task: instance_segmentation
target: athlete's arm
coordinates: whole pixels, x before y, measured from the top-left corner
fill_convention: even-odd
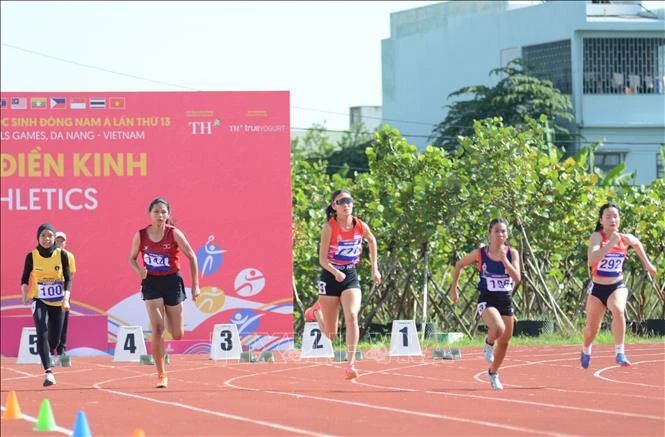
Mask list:
[[[471,252],[459,260],[455,265],[451,287],[450,292],[450,297],[454,304],[459,300],[458,292],[457,291],[459,278],[461,271],[464,267],[472,264],[477,261],[479,253],[479,249],[476,249]]]
[[[634,249],[641,261],[644,267],[648,272],[653,279],[657,273],[656,268],[650,261],[644,249],[642,244],[639,239],[631,234],[624,234],[624,237],[629,245]]]
[[[69,258],[68,253],[64,250],[62,250],[63,273],[64,279],[64,296],[62,304],[62,311],[69,311],[70,307],[70,298],[72,283],[72,276],[69,262]]]
[[[25,306],[29,301],[27,297],[28,286],[30,278],[30,275],[33,269],[33,263],[32,254],[31,252],[27,254],[24,265],[24,268],[21,281],[21,290],[22,302]]]
[[[333,267],[331,263],[328,260],[328,252],[330,244],[330,239],[332,234],[332,230],[329,224],[327,222],[323,228],[321,234],[319,250],[319,262],[322,268],[326,270],[335,276],[335,279],[339,282],[343,281],[346,276],[344,273]]]
[[[369,248],[369,255],[372,267],[372,275],[374,283],[378,286],[381,282],[381,275],[378,268],[377,246],[377,242],[375,237],[366,223],[362,222],[364,238],[367,240]]]
[[[588,265],[591,266],[599,262],[620,240],[620,234],[616,233],[616,232],[610,237],[610,241],[604,246],[600,247],[602,239],[600,232],[594,232],[590,238],[588,252]]]
[[[196,301],[200,293],[199,284],[199,270],[196,255],[183,232],[176,228],[174,231],[174,238],[180,249],[185,255],[188,258],[190,267],[192,281],[191,290],[193,300]]]
[[[141,268],[138,264],[136,260],[139,252],[140,244],[140,236],[139,232],[136,232],[133,238],[132,243],[132,247],[130,252],[129,261],[130,266],[134,272],[138,275],[141,280],[145,279],[147,275],[147,270],[145,267]]]
[[[511,278],[515,284],[515,285],[521,281],[521,274],[519,258],[519,254],[517,250],[511,247],[510,249],[512,261],[508,260],[504,252],[502,250],[502,262],[504,266],[505,271]]]

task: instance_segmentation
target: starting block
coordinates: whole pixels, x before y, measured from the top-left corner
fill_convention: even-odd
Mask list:
[[[437,360],[435,359],[450,360],[458,360],[462,359],[461,352],[458,348],[445,348],[441,349],[434,349],[432,359]]]
[[[275,358],[272,351],[263,351],[257,355],[250,351],[245,352],[240,352],[240,362],[252,363],[259,362],[275,362]]]
[[[59,355],[58,357],[57,364],[62,367],[71,367],[71,359],[69,355],[62,353],[64,354]]]
[[[139,361],[141,365],[155,365],[155,362],[152,356],[152,355],[147,354],[144,354],[140,355],[140,361]],[[165,364],[170,364],[170,357],[167,353],[165,356]]]
[[[240,355],[240,362],[244,362],[253,363],[257,361],[256,357],[252,351],[248,351],[246,352],[241,352]]]
[[[348,351],[346,350],[336,350],[334,353],[334,360],[338,362],[347,361],[348,361]],[[361,350],[356,350],[355,357],[356,361],[361,361],[363,358],[363,354]]]
[[[274,355],[272,351],[263,351],[259,356],[258,361],[261,362],[275,362],[275,359]]]

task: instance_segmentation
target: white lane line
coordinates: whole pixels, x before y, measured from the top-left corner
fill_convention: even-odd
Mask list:
[[[471,424],[493,428],[497,428],[515,432],[521,432],[532,435],[536,434],[550,436],[570,436],[569,434],[548,432],[529,428],[502,424],[493,422],[446,415],[386,406],[355,401],[351,401],[297,393],[272,390],[266,390],[255,388],[242,387],[234,384],[238,380],[250,377],[254,375],[242,375],[227,380],[224,384],[229,387],[242,390],[293,397],[300,399],[310,399],[324,402],[333,403],[378,410],[415,416],[443,420],[453,421],[467,424]],[[408,389],[397,389],[395,390],[411,392],[416,390]],[[418,364],[410,367],[422,366],[424,364]]]
[[[101,385],[123,379],[127,379],[140,376],[134,376],[127,378],[111,379],[93,384],[93,388],[100,391],[155,403],[184,409],[210,415],[266,427],[292,433],[323,437],[329,434],[321,434],[310,430],[283,425],[270,422],[218,411],[198,407],[178,402],[166,401],[141,395],[124,392],[117,390],[103,388]]]
[[[602,376],[601,377],[601,373],[611,369],[619,368],[622,366],[616,365],[606,367],[598,370],[594,372],[593,376],[602,380],[613,383],[620,384],[624,384],[640,386],[660,389],[664,389],[665,387],[661,385],[660,386],[649,384],[617,380]],[[661,360],[649,360],[647,361],[632,362],[632,366],[634,366],[645,363],[662,362]]]
[[[53,432],[57,432],[70,436],[73,434],[73,431],[69,429],[58,426],[57,425],[53,431]],[[24,413],[22,413],[20,420],[24,420],[33,423],[37,423],[37,418],[28,415]],[[0,408],[3,412],[7,409],[3,406],[1,406]]]
[[[543,386],[536,387],[514,384],[508,384],[504,383],[504,386],[529,389],[529,388],[576,394],[590,394],[597,395],[599,391],[594,391],[571,389],[566,389]],[[429,376],[415,375],[406,373],[390,372],[389,375],[403,377],[413,379],[421,379],[440,382],[459,382],[459,379],[444,378],[440,378]],[[632,397],[640,399],[646,399],[659,401],[663,401],[663,396],[651,396],[630,394],[610,392],[602,392],[603,396]],[[476,380],[487,385],[487,381],[480,379]],[[484,371],[476,375],[483,375],[487,373]],[[383,372],[373,372],[371,373],[379,374]],[[363,373],[363,377],[367,374]],[[454,391],[456,389],[450,389]]]

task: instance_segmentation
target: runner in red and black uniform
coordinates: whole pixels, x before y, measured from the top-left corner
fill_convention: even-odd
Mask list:
[[[359,338],[358,315],[361,303],[361,291],[356,267],[360,260],[363,239],[367,240],[369,248],[369,255],[372,267],[372,279],[377,286],[381,283],[381,275],[378,269],[376,240],[368,225],[352,215],[354,200],[348,190],[341,189],[333,192],[331,203],[326,207],[327,222],[324,226],[321,234],[319,252],[319,262],[323,269],[320,276],[319,287],[319,298],[316,304],[305,311],[305,321],[318,321],[322,332],[331,340],[335,338],[338,326],[338,311],[340,302],[344,312],[346,331],[346,338],[349,361],[345,369],[345,379],[355,379],[359,374],[355,367],[356,350]]]
[[[138,231],[134,236],[129,261],[131,268],[141,279],[141,291],[150,320],[152,332],[152,355],[156,363],[158,374],[157,388],[166,388],[168,384],[165,368],[165,350],[163,334],[166,327],[175,341],[181,339],[184,333],[183,302],[186,298],[184,282],[180,275],[179,252],[182,251],[189,260],[192,283],[191,287],[192,299],[196,300],[199,294],[198,269],[196,256],[182,231],[170,225],[170,205],[164,198],[157,198],[151,202],[148,212],[151,218],[151,225]],[[139,266],[136,259],[140,251],[142,253],[143,267]]]
[[[584,331],[584,337],[582,349],[580,356],[581,367],[585,369],[590,365],[592,343],[598,333],[606,308],[612,312],[612,330],[615,340],[615,362],[622,366],[630,366],[630,362],[625,355],[624,347],[625,327],[625,309],[627,300],[628,290],[623,279],[623,266],[629,247],[633,247],[649,275],[655,278],[657,270],[649,260],[640,241],[633,235],[619,233],[620,217],[618,207],[612,203],[606,203],[600,209],[595,231],[590,238],[588,253],[588,263],[592,270],[592,281],[589,286],[586,308],[587,322]]]

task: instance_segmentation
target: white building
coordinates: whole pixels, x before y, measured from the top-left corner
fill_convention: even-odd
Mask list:
[[[494,85],[498,79],[489,75],[489,71],[521,56],[537,68],[537,75],[551,80],[558,89],[571,96],[575,109],[576,120],[586,143],[604,139],[604,146],[599,149],[596,164],[606,169],[625,161],[628,171],[636,171],[636,183],[647,183],[663,175],[663,165],[658,156],[658,145],[665,143],[665,23],[662,11],[649,12],[638,2],[629,1],[602,3],[578,1],[517,2],[496,1],[453,1],[391,14],[391,38],[382,41],[383,119],[403,134],[410,143],[424,148],[435,125],[445,118],[449,93],[469,85]]]
[[[350,107],[350,112],[349,127],[363,123],[368,132],[375,132],[382,124],[382,106],[357,106],[355,107]]]

